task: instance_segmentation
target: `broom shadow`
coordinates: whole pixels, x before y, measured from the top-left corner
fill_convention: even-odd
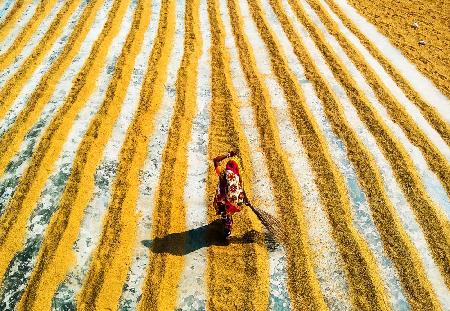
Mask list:
[[[183,232],[169,234],[163,237],[152,240],[142,240],[141,244],[148,248],[154,253],[164,254],[163,253],[179,256],[184,256],[195,251],[206,247],[215,246],[227,246],[233,244],[243,244],[256,243],[260,245],[265,245],[269,251],[274,251],[280,246],[269,233],[262,233],[251,229],[241,236],[232,236],[227,240],[224,239],[223,234],[223,226],[221,220],[216,220],[206,225]]]

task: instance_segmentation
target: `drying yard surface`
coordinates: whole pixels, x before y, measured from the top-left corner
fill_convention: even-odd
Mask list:
[[[425,310],[450,310],[450,34],[448,1],[319,0],[0,0],[0,310]],[[253,204],[279,219],[288,238],[282,244],[274,240],[248,208],[235,215],[232,236],[226,243],[211,204],[218,184],[211,159],[232,150],[239,151],[245,189]]]

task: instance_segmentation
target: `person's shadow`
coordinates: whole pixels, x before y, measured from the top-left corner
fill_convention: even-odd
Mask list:
[[[183,232],[170,234],[161,238],[157,238],[153,240],[144,240],[140,242],[154,253],[167,253],[179,256],[183,256],[202,248],[214,245],[219,246],[226,246],[230,244],[236,244],[257,243],[261,245],[265,245],[269,250],[274,250],[280,245],[268,234],[264,234],[254,230],[250,230],[241,236],[232,236],[228,239],[225,239],[223,235],[223,226],[221,220],[215,220],[209,224]]]

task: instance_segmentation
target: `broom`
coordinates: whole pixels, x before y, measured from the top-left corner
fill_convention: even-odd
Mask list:
[[[260,221],[275,238],[279,243],[283,244],[286,240],[286,234],[284,230],[283,231],[283,226],[281,222],[275,217],[270,214],[259,208],[255,207],[247,201],[247,206],[251,207],[250,208],[255,214]]]

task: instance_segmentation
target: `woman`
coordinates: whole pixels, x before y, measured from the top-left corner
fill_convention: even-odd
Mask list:
[[[231,151],[227,155],[219,156],[213,159],[216,172],[219,177],[218,188],[214,201],[214,205],[217,215],[220,215],[224,226],[224,232],[226,237],[230,236],[233,222],[232,215],[235,213],[240,211],[244,205],[248,204],[248,200],[243,189],[238,163],[232,159],[227,161],[225,168],[220,166],[220,162],[228,158],[236,156],[235,152]]]

